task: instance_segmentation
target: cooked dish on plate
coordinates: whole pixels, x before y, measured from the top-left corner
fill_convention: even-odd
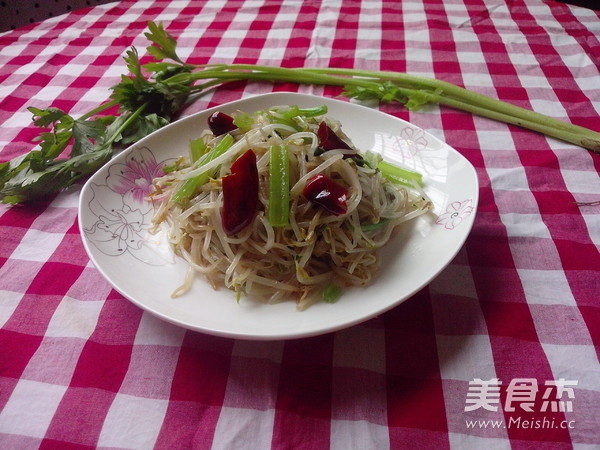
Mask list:
[[[327,114],[327,107],[303,108],[285,105],[250,113],[237,111],[229,115],[218,111],[209,116],[207,123],[197,124],[207,129],[190,142],[190,151],[165,168],[165,175],[154,179],[152,199],[158,205],[153,221],[156,231],[163,222],[168,224],[168,240],[175,252],[188,263],[188,271],[185,281],[172,295],[178,296],[190,290],[197,273],[203,274],[215,289],[223,286],[235,292],[238,299],[244,295],[272,303],[293,298],[301,311],[317,301],[335,302],[346,287],[367,285],[379,268],[378,250],[394,237],[400,225],[429,211],[433,204],[423,190],[420,174],[383,161],[378,153],[356,148],[342,129],[339,121]]]

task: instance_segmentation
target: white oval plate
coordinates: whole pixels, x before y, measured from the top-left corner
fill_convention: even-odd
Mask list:
[[[407,122],[370,108],[338,100],[295,93],[271,93],[237,101],[201,112],[175,122],[144,138],[118,155],[90,178],[82,189],[79,207],[79,225],[84,245],[93,263],[114,288],[139,307],[167,321],[192,330],[233,338],[265,340],[307,337],[337,330],[362,322],[396,306],[426,285],[452,260],[464,243],[472,227],[478,201],[478,181],[474,168],[463,156],[440,140]],[[151,178],[160,174],[162,165],[188,152],[189,140],[199,136],[209,115],[216,110],[228,113],[238,110],[252,112],[278,105],[318,106],[326,104],[331,116],[341,121],[344,131],[359,149],[379,151],[385,159],[419,171],[424,175],[425,190],[435,205],[433,212],[408,224],[381,253],[382,267],[374,282],[366,287],[348,289],[336,304],[318,303],[299,313],[293,301],[270,305],[243,298],[238,303],[233,292],[227,289],[214,290],[199,274],[190,292],[174,300],[171,295],[184,279],[187,268],[185,263],[173,254],[161,235],[153,236],[147,232],[154,207],[143,198],[149,192]]]

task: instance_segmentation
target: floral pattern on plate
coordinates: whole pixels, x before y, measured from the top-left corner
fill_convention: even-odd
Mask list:
[[[88,204],[89,210],[96,219],[90,227],[83,228],[86,236],[97,249],[107,256],[117,256],[128,254],[142,262],[153,265],[161,265],[172,261],[172,257],[160,251],[160,234],[154,235],[148,232],[154,212],[154,205],[146,198],[152,191],[152,180],[156,177],[162,175],[165,162],[158,162],[152,152],[146,146],[133,150],[122,163],[114,163],[109,166],[104,184],[90,183],[92,197]]]
[[[404,127],[400,133],[400,137],[404,139],[407,147],[412,155],[414,155],[428,148],[428,141],[423,130],[411,127]]]
[[[440,214],[436,221],[436,224],[444,226],[445,229],[451,230],[455,229],[462,221],[474,211],[473,202],[471,198],[463,201],[455,201],[448,204],[444,213]]]

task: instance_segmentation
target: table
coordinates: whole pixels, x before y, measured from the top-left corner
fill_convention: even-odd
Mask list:
[[[476,449],[481,448],[600,448],[600,208],[600,155],[539,134],[440,106],[410,113],[400,106],[386,105],[380,109],[425,129],[458,150],[474,165],[480,181],[480,200],[474,227],[462,250],[440,275],[407,301],[379,317],[341,331],[304,339],[264,342],[228,339],[186,330],[167,323],[139,309],[114,290],[88,260],[77,226],[79,184],[38,204],[0,208],[0,447],[5,448],[388,448]],[[110,89],[127,69],[121,57],[131,44],[144,52],[147,21],[161,21],[177,38],[183,55],[193,63],[238,62],[293,66],[340,67],[401,71],[439,78],[600,132],[600,13],[554,2],[533,0],[313,1],[286,0],[122,1],[74,11],[0,35],[0,161],[4,161],[32,149],[35,131],[27,105],[60,107],[76,116],[107,100]],[[184,111],[184,115],[237,99],[278,90],[337,97],[340,88],[260,83],[243,83],[205,93]]]

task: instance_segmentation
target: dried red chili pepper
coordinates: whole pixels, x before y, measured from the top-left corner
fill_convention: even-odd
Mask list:
[[[315,156],[321,154],[326,151],[338,149],[349,150],[354,150],[345,142],[327,125],[325,121],[322,121],[319,125],[317,134],[319,138],[320,143],[319,147],[320,151],[315,152]],[[355,161],[357,165],[363,166],[365,162],[362,156],[356,152],[344,154],[343,159],[351,159]]]
[[[217,136],[224,134],[237,129],[237,127],[234,123],[233,117],[219,111],[218,111],[210,115],[208,119],[208,124],[209,128],[214,135]]]
[[[221,211],[221,219],[223,228],[226,234],[230,236],[236,234],[252,222],[255,214],[258,201],[259,180],[255,154],[252,150],[248,150],[233,163],[231,167],[231,174],[222,178],[223,199],[223,203]]]
[[[325,121],[322,121],[319,125],[318,131],[318,135],[320,142],[320,146],[323,150],[327,151],[337,149],[345,149],[352,150],[350,146],[345,142],[327,125]]]
[[[325,209],[333,214],[338,215],[343,214],[347,212],[347,207],[346,203],[348,195],[348,191],[345,187],[334,181],[329,177],[323,174],[318,174],[309,178],[303,190],[303,195],[309,200]]]

